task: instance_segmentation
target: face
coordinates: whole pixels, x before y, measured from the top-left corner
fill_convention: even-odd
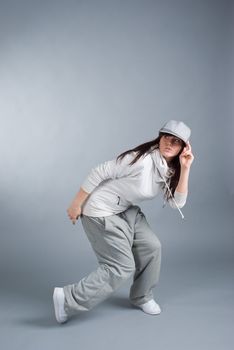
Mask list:
[[[178,155],[181,150],[183,146],[183,141],[179,138],[175,136],[171,135],[163,135],[160,140],[159,145],[159,150],[162,155],[166,160],[168,162],[170,162],[174,157]]]

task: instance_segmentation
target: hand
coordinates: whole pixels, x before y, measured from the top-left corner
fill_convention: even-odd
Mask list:
[[[194,159],[194,157],[192,153],[192,149],[190,144],[189,141],[188,141],[182,152],[179,157],[181,167],[189,169]]]
[[[72,203],[70,207],[67,210],[67,212],[69,217],[72,221],[73,225],[75,224],[79,217],[82,213],[81,207],[79,205]]]

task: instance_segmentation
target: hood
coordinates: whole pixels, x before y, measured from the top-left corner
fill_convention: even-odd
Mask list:
[[[155,170],[157,170],[159,175],[162,182],[164,182],[169,191],[171,197],[180,213],[182,217],[183,220],[184,218],[184,216],[179,207],[171,191],[169,186],[170,184],[170,179],[173,174],[173,170],[170,169],[165,158],[162,155],[159,150],[160,149],[153,149],[151,153],[150,153],[154,162]],[[164,198],[164,202],[163,207],[165,207],[166,201]],[[169,185],[168,183],[169,181]]]

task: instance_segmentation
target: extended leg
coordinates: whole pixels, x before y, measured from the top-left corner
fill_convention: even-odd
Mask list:
[[[107,229],[105,218],[90,218],[86,216],[82,216],[82,223],[88,238],[97,257],[99,264],[98,268],[87,276],[83,278],[77,283],[65,286],[63,288],[65,295],[65,311],[69,314],[76,313],[82,311],[88,311],[105,299],[127,279],[130,277],[135,270],[135,264],[131,249],[129,242],[124,233],[119,227],[124,224],[123,219],[117,216],[116,216],[115,220],[119,221],[116,226],[111,226],[111,229]]]

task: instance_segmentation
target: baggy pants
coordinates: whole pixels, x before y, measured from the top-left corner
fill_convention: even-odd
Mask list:
[[[98,260],[99,266],[87,276],[83,278],[77,283],[64,286],[63,288],[65,295],[65,310],[69,316],[84,311],[88,311],[107,298],[129,278],[133,274],[133,282],[130,289],[129,298],[131,303],[137,305],[143,304],[153,298],[153,289],[156,285],[159,279],[161,260],[161,243],[155,234],[151,229],[144,215],[139,206],[132,205],[123,212],[103,217],[93,217],[82,214],[80,217],[85,232]]]

